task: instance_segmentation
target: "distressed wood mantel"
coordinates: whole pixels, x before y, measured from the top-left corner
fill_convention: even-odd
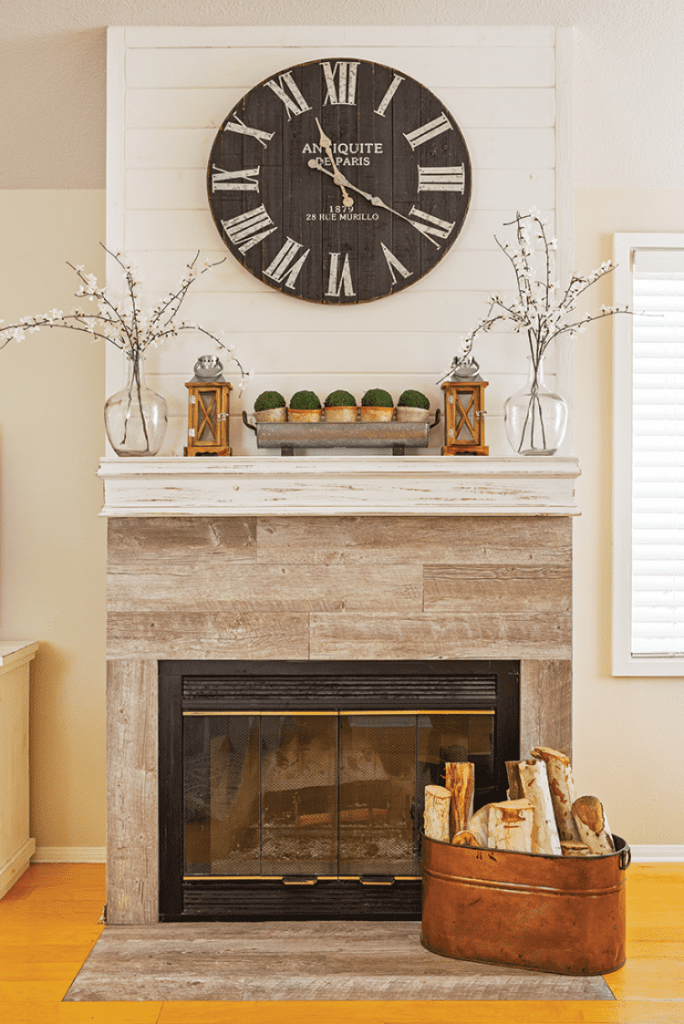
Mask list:
[[[488,458],[462,457],[310,457],[102,459],[98,473],[104,484],[103,516],[294,515],[352,516],[365,515],[538,515],[571,516],[580,514],[575,501],[575,480],[580,474],[577,459],[569,457]]]

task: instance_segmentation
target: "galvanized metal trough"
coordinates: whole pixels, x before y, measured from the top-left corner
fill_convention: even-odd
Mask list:
[[[293,455],[295,449],[321,448],[392,448],[395,455],[403,455],[406,448],[416,448],[427,447],[429,443],[429,430],[440,422],[440,410],[436,410],[434,423],[398,422],[310,423],[251,423],[243,410],[243,423],[256,433],[258,449],[281,449],[281,455]]]

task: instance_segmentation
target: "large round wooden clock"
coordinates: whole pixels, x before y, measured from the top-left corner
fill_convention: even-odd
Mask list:
[[[431,91],[406,74],[374,62],[352,59],[323,59],[300,64],[272,75],[247,93],[225,119],[212,147],[207,174],[210,209],[225,245],[248,271],[265,283],[289,295],[321,303],[352,304],[394,294],[419,280],[443,258],[459,234],[467,212],[471,189],[471,168],[466,144],[453,116]]]

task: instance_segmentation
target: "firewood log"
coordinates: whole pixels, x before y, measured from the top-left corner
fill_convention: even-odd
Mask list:
[[[571,841],[578,841],[580,836],[572,811],[572,805],[576,798],[576,794],[570,759],[564,753],[545,747],[535,747],[532,751],[533,758],[545,761],[555,817],[560,840]]]
[[[451,794],[447,788],[435,785],[425,786],[424,832],[426,836],[432,839],[443,841],[448,843],[450,839],[450,814]]]
[[[478,846],[484,848],[488,848],[488,819],[490,804],[486,804],[476,812],[469,820],[467,825],[467,829],[475,838]]]
[[[488,819],[488,845],[490,849],[494,849],[524,852],[532,852],[532,831],[534,815],[534,809],[531,803],[525,799],[514,801],[507,801],[489,805]]]
[[[446,762],[445,767],[445,787],[451,794],[451,830],[452,834],[465,830],[467,823],[473,812],[473,804],[475,783],[474,772],[474,765],[469,762]]]
[[[463,830],[456,833],[451,840],[452,845],[457,846],[478,847],[479,843],[473,833],[467,830]]]
[[[567,841],[561,841],[562,855],[564,857],[586,857],[592,855],[587,845],[581,842]]]
[[[562,852],[549,785],[545,761],[536,761],[532,763],[519,762],[519,776],[524,798],[528,800],[534,810],[531,844],[531,852],[561,856]]]
[[[575,820],[581,839],[593,854],[606,854],[614,852],[614,845],[603,807],[600,801],[595,796],[582,796],[574,801],[572,808]]]
[[[506,761],[505,764],[509,783],[509,787],[507,795],[509,800],[515,800],[523,798],[522,786],[521,788],[519,769],[519,761]]]

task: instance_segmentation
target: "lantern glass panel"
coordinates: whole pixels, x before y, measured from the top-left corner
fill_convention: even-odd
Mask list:
[[[198,392],[198,436],[197,443],[203,443],[207,444],[216,442],[217,436],[217,393],[214,389]]]

